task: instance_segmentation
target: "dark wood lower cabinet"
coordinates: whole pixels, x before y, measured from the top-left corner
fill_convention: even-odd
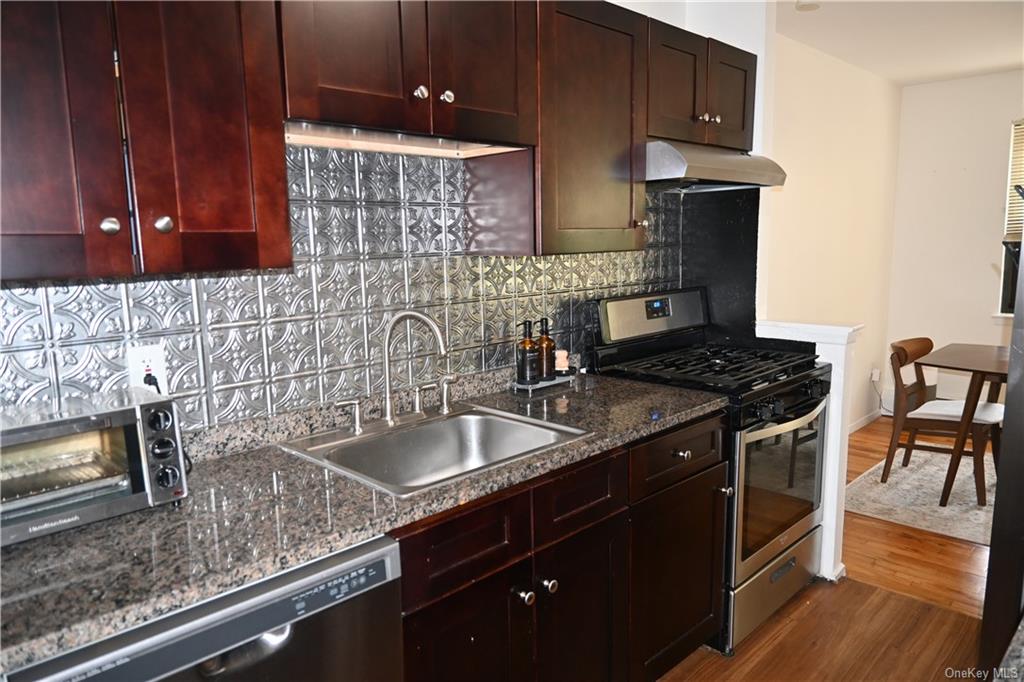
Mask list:
[[[722,625],[726,496],[721,490],[727,485],[727,466],[724,462],[649,497],[630,509],[631,560],[630,573],[630,680],[655,680],[709,639]]]
[[[627,634],[628,624],[628,519],[626,511],[535,554],[534,568],[537,609],[536,643],[538,679],[551,681],[584,680],[595,682],[626,679],[628,666]],[[552,594],[548,587],[557,580],[557,590]]]
[[[527,605],[519,593],[532,591],[531,561],[524,560],[453,594],[443,600],[405,617],[404,622],[405,681],[476,681],[527,680],[533,678],[534,606]]]

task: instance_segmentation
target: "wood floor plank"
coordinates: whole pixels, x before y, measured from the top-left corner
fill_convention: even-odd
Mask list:
[[[792,600],[736,648],[735,656],[727,658],[709,649],[698,651],[666,675],[663,681],[702,680],[943,680],[946,667],[961,669],[975,665],[980,623],[977,619],[850,579],[835,583],[817,582]]]

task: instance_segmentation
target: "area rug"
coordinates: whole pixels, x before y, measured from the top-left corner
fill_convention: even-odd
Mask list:
[[[977,506],[973,475],[973,460],[965,457],[961,462],[948,505],[940,508],[939,500],[949,461],[949,455],[925,452],[914,452],[908,468],[901,467],[903,451],[899,450],[896,455],[892,471],[886,484],[880,482],[884,461],[879,463],[847,485],[845,510],[981,544],[988,545],[990,540],[996,480],[995,470],[990,453],[985,458],[987,493],[987,506]]]

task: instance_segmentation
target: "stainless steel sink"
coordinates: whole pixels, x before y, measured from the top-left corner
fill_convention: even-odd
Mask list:
[[[479,407],[463,406],[449,414],[421,418],[416,422],[389,428],[382,424],[368,425],[358,437],[342,430],[290,441],[281,445],[286,450],[399,497],[403,497],[499,464],[586,436],[586,431]]]

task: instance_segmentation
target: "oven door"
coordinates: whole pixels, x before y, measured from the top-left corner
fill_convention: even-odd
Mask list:
[[[0,439],[0,524],[3,545],[150,505],[136,411],[130,408],[102,416],[73,419],[44,426],[26,427],[5,432]]]
[[[821,521],[822,481],[827,396],[802,403],[776,419],[759,423],[737,434],[735,478],[735,531],[733,542],[732,586],[737,587]]]

